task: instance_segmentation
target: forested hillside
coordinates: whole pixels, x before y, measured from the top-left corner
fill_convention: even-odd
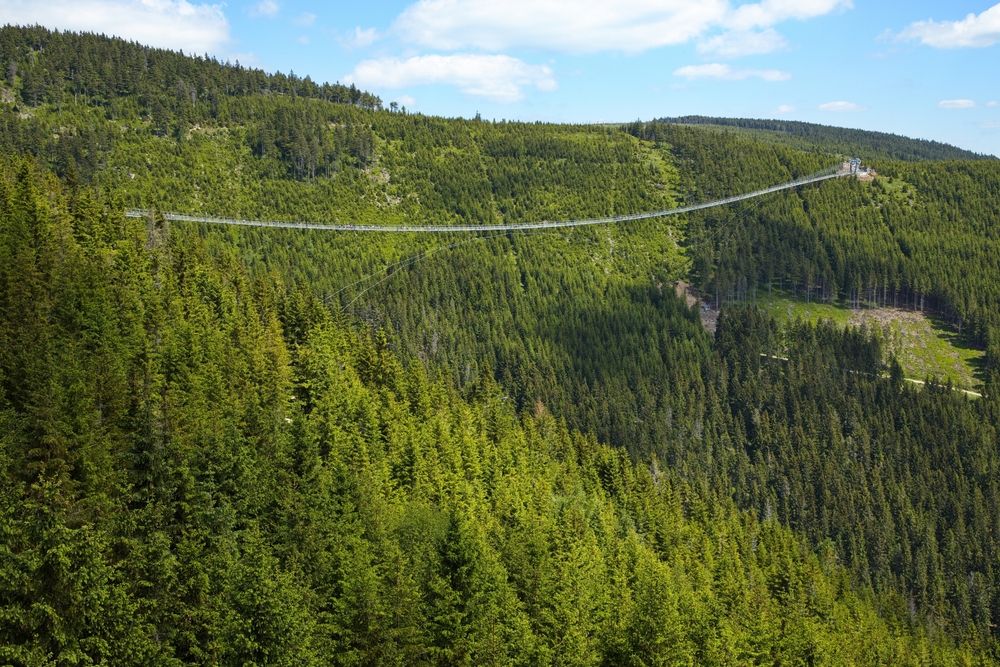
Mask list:
[[[904,600],[856,592],[829,546],[815,554],[781,524],[703,497],[652,463],[641,464],[568,428],[544,409],[519,417],[501,389],[485,378],[464,400],[449,385],[428,380],[422,365],[397,358],[383,337],[352,333],[308,293],[286,289],[279,275],[251,277],[232,248],[216,239],[185,239],[122,217],[85,190],[69,189],[25,162],[7,163],[0,181],[0,262],[2,446],[0,652],[5,663],[141,663],[166,661],[305,664],[330,662],[412,664],[607,663],[856,662],[960,664],[961,653],[907,621]]]
[[[649,122],[619,128],[449,120],[382,110],[372,96],[94,37],[4,27],[0,39],[9,75],[0,107],[0,144],[4,157],[0,221],[0,410],[4,485],[0,648],[6,661],[255,662],[433,663],[712,664],[776,663],[990,664],[1000,658],[995,625],[1000,615],[1000,460],[996,369],[988,367],[984,400],[972,401],[938,386],[913,390],[871,333],[801,325],[783,329],[741,300],[770,285],[814,299],[932,309],[974,336],[996,364],[1000,310],[997,161],[873,161],[881,176],[871,184],[842,179],[687,217],[558,232],[433,238],[228,228],[124,219],[125,207],[223,215],[388,224],[549,220],[656,209],[752,190],[837,164],[842,156],[821,141],[808,149],[741,131]],[[74,92],[74,54],[118,54],[93,81],[128,80],[128,85]],[[689,279],[724,309],[714,339],[672,286]],[[179,91],[180,80],[200,82],[156,107],[134,91]],[[27,67],[45,82],[46,96],[24,96]],[[129,70],[144,58],[162,65]]]
[[[909,162],[886,160],[873,162],[881,177],[869,183],[838,179],[819,188],[802,188],[795,198],[772,198],[741,209],[718,209],[694,214],[688,234],[695,275],[702,288],[720,300],[744,297],[756,287],[781,287],[799,291],[804,297],[855,304],[868,303],[928,309],[948,319],[987,346],[994,367],[998,356],[990,341],[1000,340],[996,330],[1000,323],[1000,250],[997,221],[1000,217],[1000,160]],[[769,174],[780,173],[782,149],[741,134],[702,132],[695,128],[655,123],[630,125],[631,133],[667,145],[703,193],[750,189],[765,182]]]
[[[820,148],[828,152],[842,153],[854,156],[863,154],[867,158],[910,160],[953,160],[986,159],[987,157],[947,144],[935,141],[916,139],[889,133],[829,126],[798,121],[765,119],[723,118],[700,116],[684,116],[659,119],[665,123],[726,127],[756,131],[757,135],[779,140],[784,139],[800,147]]]

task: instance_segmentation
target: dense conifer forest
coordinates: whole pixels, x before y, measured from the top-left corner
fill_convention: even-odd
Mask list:
[[[16,664],[993,664],[1000,659],[1000,436],[1000,259],[1000,164],[938,144],[865,133],[747,123],[639,122],[620,127],[450,120],[386,109],[369,93],[96,36],[6,27],[0,41],[0,385],[0,662]],[[907,383],[876,332],[822,325],[779,326],[748,302],[768,288],[853,306],[886,304],[932,312],[987,349],[981,401],[932,382],[923,389]],[[528,221],[653,210],[751,190],[816,171],[857,152],[879,171],[874,182],[840,179],[684,217],[546,233],[427,237],[219,227],[123,217],[126,207],[247,217],[377,224]],[[713,336],[673,288],[685,279],[723,310]]]
[[[868,158],[881,158],[905,160],[954,160],[987,159],[987,157],[947,144],[935,141],[914,139],[890,133],[835,127],[798,121],[763,119],[731,118],[720,118],[700,116],[685,116],[660,119],[663,123],[738,128],[757,131],[756,136],[796,143],[801,147],[810,147],[857,156],[863,154]]]

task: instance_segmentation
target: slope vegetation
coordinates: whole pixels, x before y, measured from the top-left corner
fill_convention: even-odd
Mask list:
[[[568,429],[546,411],[519,416],[499,388],[486,381],[466,398],[393,354],[384,338],[358,334],[330,319],[308,293],[282,293],[275,280],[254,279],[235,255],[123,220],[85,190],[66,190],[51,177],[22,162],[0,178],[0,330],[1,532],[0,659],[21,664],[185,662],[307,664],[435,664],[610,664],[774,662],[957,664],[972,657],[905,621],[901,601],[856,592],[829,548],[816,554],[776,520],[760,520],[726,502],[707,502],[651,465],[636,465],[621,452]]]
[[[760,138],[781,141],[803,148],[814,148],[819,147],[828,152],[852,156],[862,155],[868,160],[877,159],[916,160],[958,160],[985,159],[989,157],[936,141],[914,139],[890,133],[835,127],[799,121],[693,116],[660,119],[664,122],[725,128],[736,128],[753,132]]]
[[[997,358],[996,164],[988,161],[878,163],[898,187],[840,181],[714,212],[619,227],[455,241],[204,227],[124,220],[125,206],[257,217],[411,223],[554,219],[653,209],[752,189],[825,168],[833,156],[740,132],[656,123],[620,128],[448,120],[382,111],[361,97],[347,105],[293,89],[227,92],[215,82],[248,76],[243,69],[187,58],[152,84],[140,68],[127,85],[75,91],[73,59],[45,61],[51,33],[6,28],[0,43],[17,64],[0,117],[0,143],[7,157],[2,360],[8,478],[4,504],[12,554],[5,603],[19,660],[69,649],[91,657],[152,637],[137,655],[205,661],[277,660],[280,640],[370,660],[379,647],[398,652],[384,662],[487,660],[487,649],[543,661],[570,653],[588,662],[652,654],[640,617],[672,630],[657,646],[682,647],[677,660],[946,662],[967,649],[984,662],[996,657],[1000,484],[994,371],[988,367],[983,402],[905,385],[874,339],[820,325],[783,329],[754,309],[726,307],[712,341],[669,283],[688,276],[723,305],[770,283],[823,300],[907,303],[961,323]],[[764,588],[766,531],[786,546],[776,572],[820,564],[807,578],[783,574]],[[140,60],[141,46],[63,34],[125,55],[110,71]],[[733,588],[723,595],[708,582],[718,559],[736,562]],[[844,606],[817,611],[796,601],[799,582]],[[640,562],[657,572],[652,590],[621,574]],[[673,517],[663,549],[648,526],[659,511]],[[79,555],[55,560],[63,536],[78,528]],[[42,75],[44,96],[25,96],[24,71]],[[563,638],[571,617],[594,631]],[[789,363],[769,359],[778,341],[789,347]],[[746,607],[735,591],[760,591]],[[503,618],[503,636],[485,631]]]

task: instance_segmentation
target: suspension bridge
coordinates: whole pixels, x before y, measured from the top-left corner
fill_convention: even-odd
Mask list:
[[[769,194],[831,179],[857,175],[852,161],[805,177],[745,193],[714,200],[666,209],[603,217],[567,220],[475,225],[468,224],[450,225],[374,225],[293,221],[253,220],[174,213],[161,213],[161,217],[166,221],[203,223],[219,225],[343,232],[404,233],[511,232],[517,231],[551,229],[611,224],[635,221],[681,214],[735,203]],[[131,218],[144,218],[156,215],[154,211],[146,209],[129,209],[124,214]]]

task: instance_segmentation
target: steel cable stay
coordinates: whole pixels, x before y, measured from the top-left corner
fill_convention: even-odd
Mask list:
[[[478,235],[445,245],[431,247],[419,253],[410,256],[368,274],[341,288],[336,292],[325,297],[323,302],[328,302],[330,298],[338,296],[347,290],[371,279],[381,273],[385,273],[381,278],[363,288],[348,302],[341,308],[345,311],[362,297],[367,292],[387,282],[396,276],[399,272],[435,255],[439,252],[454,249],[478,241],[496,238],[506,235],[507,231],[495,231],[491,234]],[[546,230],[533,230],[537,232],[543,232]]]
[[[369,281],[384,272],[383,276],[363,288],[342,308],[346,310],[370,290],[390,280],[402,269],[412,266],[442,251],[462,246],[468,243],[497,237],[512,232],[538,233],[550,230],[642,220],[695,211],[757,198],[766,194],[838,177],[854,174],[842,168],[833,167],[798,179],[742,194],[701,203],[656,211],[588,219],[483,225],[460,225],[384,226],[238,219],[170,213],[162,213],[162,218],[169,221],[192,222],[238,226],[350,232],[455,233],[474,233],[473,238],[430,248],[365,275],[323,298],[324,303],[353,287]],[[152,210],[132,209],[125,212],[126,217],[148,217],[155,214]]]
[[[566,228],[627,222],[680,214],[734,203],[772,193],[834,178],[853,176],[852,172],[837,166],[812,175],[746,193],[710,201],[654,211],[584,219],[477,225],[372,225],[240,219],[172,213],[161,213],[163,219],[169,221],[270,228],[301,229],[323,231],[388,233],[452,233],[513,232],[518,231]],[[125,212],[126,217],[139,218],[153,216],[154,211],[143,209],[130,209]]]

